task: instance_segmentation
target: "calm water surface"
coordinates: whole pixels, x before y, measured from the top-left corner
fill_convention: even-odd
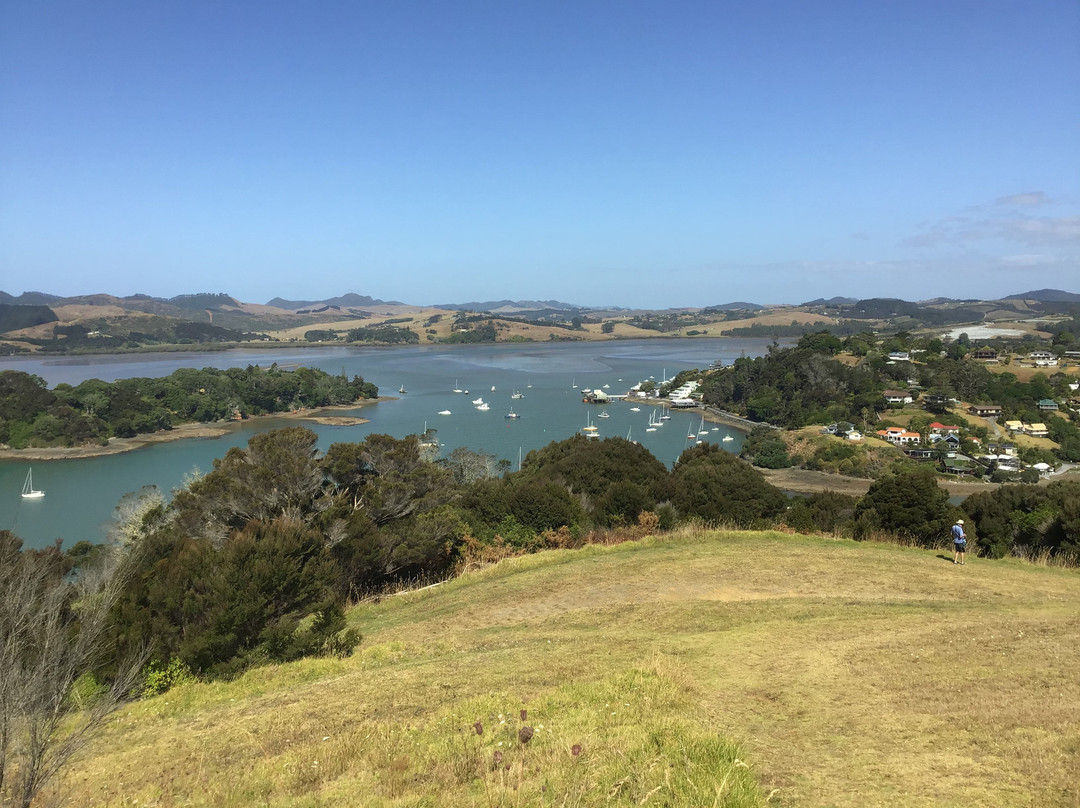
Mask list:
[[[76,384],[91,377],[111,381],[122,378],[165,376],[182,367],[245,367],[249,364],[316,367],[328,372],[360,375],[378,386],[382,395],[396,395],[402,385],[408,392],[395,400],[364,407],[360,413],[371,422],[355,426],[324,426],[288,419],[266,418],[238,425],[234,432],[216,439],[176,441],[114,456],[33,463],[34,485],[47,493],[41,500],[24,500],[19,496],[30,462],[0,461],[0,528],[11,529],[30,546],[42,547],[60,537],[67,546],[81,539],[99,542],[121,496],[152,484],[167,494],[195,469],[205,471],[232,446],[243,446],[254,433],[301,423],[317,432],[323,451],[333,442],[355,442],[374,432],[401,437],[435,427],[444,453],[461,446],[493,454],[517,466],[519,455],[580,432],[589,418],[603,437],[631,435],[669,467],[693,440],[715,441],[735,452],[742,446],[741,433],[705,423],[702,436],[700,414],[673,412],[671,420],[651,433],[646,431],[652,407],[623,401],[600,407],[581,403],[581,388],[605,388],[610,393],[625,393],[634,383],[653,376],[658,381],[689,368],[704,368],[719,359],[727,364],[742,355],[761,356],[772,340],[718,338],[693,340],[658,339],[608,342],[467,346],[421,346],[402,348],[307,348],[196,353],[0,360],[0,370],[13,369],[38,374],[52,386],[62,382]],[[481,396],[490,410],[478,411],[471,402]],[[504,418],[512,407],[519,419]],[[516,389],[524,398],[510,399]],[[455,386],[470,392],[453,394]],[[721,442],[729,433],[735,440]]]

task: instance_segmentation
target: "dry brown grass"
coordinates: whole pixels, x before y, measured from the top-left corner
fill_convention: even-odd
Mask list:
[[[796,310],[785,310],[774,312],[767,312],[746,320],[726,321],[717,324],[723,332],[737,328],[748,327],[752,325],[770,326],[775,325],[789,325],[794,322],[800,324],[820,324],[824,326],[835,325],[837,321],[833,318],[818,314]]]
[[[942,552],[772,533],[718,533],[692,527],[666,539],[511,558],[435,588],[363,605],[349,615],[366,636],[360,653],[345,661],[311,661],[256,670],[234,683],[190,686],[137,704],[122,713],[64,784],[78,805],[486,805],[484,791],[463,792],[454,775],[456,734],[496,703],[526,707],[557,743],[615,741],[603,722],[623,720],[615,713],[645,709],[625,675],[643,666],[686,695],[680,715],[741,743],[742,756],[776,806],[946,805],[951,806],[1080,805],[1080,573],[1008,561],[970,560],[962,571]],[[603,713],[578,713],[575,700],[604,680],[625,683]],[[605,790],[578,796],[572,805],[612,805]],[[423,796],[431,782],[446,782],[438,797]],[[556,804],[536,793],[520,805]]]
[[[1010,373],[1016,376],[1019,382],[1028,383],[1035,375],[1040,374],[1047,378],[1059,372],[1073,376],[1080,375],[1080,366],[1075,363],[1049,368],[1038,368],[1014,363],[1008,365],[998,364],[987,364],[986,369],[993,373]]]

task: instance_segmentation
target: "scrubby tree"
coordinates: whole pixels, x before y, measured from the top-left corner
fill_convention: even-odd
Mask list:
[[[760,467],[774,469],[791,467],[792,463],[787,447],[779,431],[767,426],[757,426],[747,435],[740,453],[741,457]]]
[[[876,529],[911,538],[931,546],[947,538],[954,508],[949,505],[947,492],[938,485],[933,469],[926,467],[915,467],[884,476],[873,483],[867,493],[860,501],[855,512],[855,538],[864,538]]]
[[[671,502],[681,518],[696,517],[709,522],[732,522],[743,527],[766,523],[785,510],[786,499],[781,491],[768,483],[758,471],[714,444],[703,444],[685,450],[676,463],[672,473],[672,491]]]
[[[90,674],[108,650],[104,641],[107,616],[128,570],[128,555],[118,548],[94,554],[95,563],[82,566],[77,575],[68,575],[69,565],[56,547],[43,551],[23,551],[19,539],[4,529],[0,533],[0,805],[16,805],[29,808],[38,793],[91,738],[134,686],[144,658],[140,649],[115,666],[111,685],[97,686]],[[88,686],[78,691],[75,684],[81,680]]]

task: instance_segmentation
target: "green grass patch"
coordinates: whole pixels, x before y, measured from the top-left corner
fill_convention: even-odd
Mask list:
[[[358,606],[347,617],[365,636],[355,656],[258,668],[230,683],[188,684],[121,712],[60,786],[80,805],[462,806],[963,805],[1080,805],[1080,573],[1007,561],[972,560],[962,569],[939,551],[775,533],[695,531],[627,544],[514,558],[442,585]]]

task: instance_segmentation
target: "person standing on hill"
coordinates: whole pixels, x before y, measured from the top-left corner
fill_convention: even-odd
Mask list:
[[[965,561],[966,543],[966,536],[963,527],[964,523],[963,519],[958,519],[951,530],[954,546],[954,564],[964,565]]]

